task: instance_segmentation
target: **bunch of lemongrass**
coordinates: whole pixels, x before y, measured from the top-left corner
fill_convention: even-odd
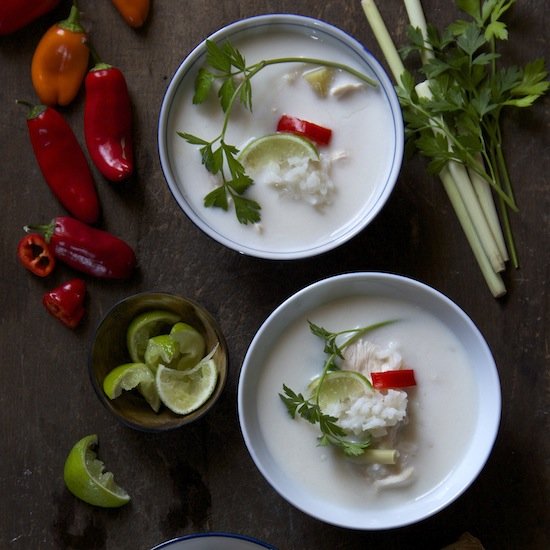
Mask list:
[[[500,297],[507,292],[500,273],[505,269],[505,263],[508,259],[508,252],[489,183],[480,174],[481,170],[477,171],[455,160],[449,160],[438,174],[488,286],[493,296]],[[405,71],[404,65],[377,7],[374,0],[362,0],[362,6],[372,30],[395,80],[399,84]],[[423,37],[427,37],[427,26],[424,14],[419,0],[404,0],[405,5],[411,26],[421,30]],[[429,98],[431,93],[428,80],[417,85],[415,89],[420,98]],[[433,54],[427,47],[422,53],[422,63],[428,62]],[[433,133],[442,131],[434,126]]]

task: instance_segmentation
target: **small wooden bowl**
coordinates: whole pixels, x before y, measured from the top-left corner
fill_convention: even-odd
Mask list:
[[[219,397],[225,385],[228,368],[228,357],[226,341],[216,321],[203,307],[191,300],[173,294],[158,292],[144,292],[126,298],[114,305],[97,327],[91,347],[89,359],[89,375],[96,394],[105,407],[124,424],[135,429],[152,432],[172,430],[194,421],[201,417],[212,407]],[[103,390],[103,381],[108,372],[120,364],[131,362],[126,341],[127,328],[134,317],[149,310],[167,310],[177,313],[183,321],[196,328],[204,336],[207,350],[212,350],[217,343],[218,347],[213,357],[218,369],[218,379],[215,390],[208,400],[198,409],[186,415],[177,415],[164,406],[156,414],[144,399],[134,391],[123,392],[120,396],[112,400],[107,397]]]

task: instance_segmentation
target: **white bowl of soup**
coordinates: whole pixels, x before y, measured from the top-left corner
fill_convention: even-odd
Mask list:
[[[181,209],[203,232],[223,245],[246,255],[271,259],[293,259],[315,256],[341,245],[362,231],[382,209],[393,189],[401,167],[404,137],[401,109],[391,82],[379,63],[360,43],[343,31],[323,21],[296,15],[272,14],[249,18],[226,26],[198,45],[181,63],[170,82],[161,106],[158,133],[160,163],[169,188]],[[289,133],[288,127],[278,130],[282,117],[289,117],[330,131],[330,142],[326,144],[313,143],[318,156],[297,170],[285,161],[276,170],[250,174],[253,182],[241,196],[259,205],[259,220],[243,223],[236,218],[236,206],[230,193],[226,207],[205,206],[205,197],[232,177],[226,164],[224,176],[206,171],[200,145],[181,138],[181,132],[208,141],[215,140],[224,125],[224,115],[216,92],[222,84],[215,82],[207,99],[194,105],[197,77],[207,66],[208,41],[224,48],[228,43],[243,55],[248,66],[267,59],[295,59],[263,68],[251,80],[251,109],[235,104],[228,118],[224,141],[236,148],[235,158],[242,159],[242,153],[251,142],[274,133]],[[368,83],[344,69],[319,65],[315,60],[341,64],[364,76]],[[305,139],[311,141],[316,137],[306,131]],[[311,74],[324,75],[317,80]]]
[[[273,488],[285,499],[303,512],[325,522],[347,528],[373,530],[394,528],[418,522],[440,511],[460,496],[476,478],[486,463],[497,435],[501,410],[500,384],[493,357],[482,335],[468,316],[453,302],[431,287],[405,277],[380,273],[352,273],[321,280],[301,290],[281,304],[266,320],[256,334],[245,356],[238,387],[238,409],[241,428],[246,445],[257,467]],[[282,398],[286,387],[310,402],[327,358],[323,339],[309,328],[311,323],[331,333],[374,326],[345,350],[345,361],[354,346],[377,350],[375,354],[384,363],[397,356],[400,369],[414,373],[414,385],[397,390],[375,390],[386,403],[374,416],[393,418],[399,413],[395,397],[404,397],[406,416],[381,435],[379,423],[369,434],[369,448],[359,457],[347,455],[339,446],[322,445],[320,426],[296,414],[293,418]],[[376,454],[381,448],[386,455],[389,448],[394,453],[395,463],[378,464],[376,458],[365,460],[367,453]],[[347,411],[348,416],[335,417],[342,426],[358,417]],[[337,357],[336,379],[347,368],[342,359]],[[346,377],[357,378],[361,375],[347,373]]]

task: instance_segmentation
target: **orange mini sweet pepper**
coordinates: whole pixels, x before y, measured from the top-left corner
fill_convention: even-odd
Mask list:
[[[147,19],[150,7],[150,0],[112,0],[112,2],[129,26],[136,28],[141,27]]]
[[[32,83],[41,103],[51,106],[56,104],[64,106],[69,104],[76,96],[87,72],[90,52],[87,43],[87,35],[80,23],[80,12],[74,1],[68,18],[53,25],[43,36],[38,44],[32,59],[31,68]]]

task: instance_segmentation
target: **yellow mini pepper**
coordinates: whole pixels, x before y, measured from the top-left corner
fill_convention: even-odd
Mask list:
[[[41,102],[46,105],[68,105],[76,96],[87,72],[90,52],[86,43],[87,35],[80,23],[80,12],[74,2],[68,18],[53,25],[44,35],[38,44],[32,59],[31,70],[31,77],[34,88]]]
[[[150,7],[150,0],[112,0],[112,2],[127,23],[130,27],[139,28],[144,24],[148,15]]]

